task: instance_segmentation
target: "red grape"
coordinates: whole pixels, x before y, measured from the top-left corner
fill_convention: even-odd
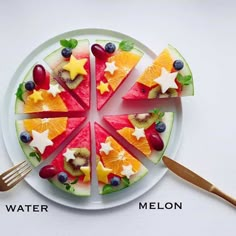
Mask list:
[[[33,70],[33,79],[38,88],[43,89],[44,89],[48,90],[49,88],[49,77],[48,77],[45,69],[42,65],[38,64],[36,65],[35,66]]]
[[[106,52],[102,46],[98,44],[93,44],[91,48],[91,50],[94,56],[99,59],[102,60],[106,60],[108,56]]]
[[[150,143],[153,148],[158,151],[160,151],[164,148],[164,144],[162,139],[158,133],[156,134],[151,134],[149,138]]]
[[[58,172],[54,166],[52,165],[47,165],[42,168],[41,169],[39,173],[39,176],[44,179],[46,179],[54,177],[57,173]]]

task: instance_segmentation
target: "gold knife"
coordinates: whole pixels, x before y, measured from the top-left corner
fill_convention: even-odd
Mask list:
[[[215,186],[211,183],[206,180],[192,171],[183,166],[175,161],[165,156],[164,155],[162,159],[164,163],[172,172],[173,172],[180,177],[193,184],[207,191],[217,195],[222,198],[229,202],[235,206],[236,206],[236,199],[226,194],[220,190]]]

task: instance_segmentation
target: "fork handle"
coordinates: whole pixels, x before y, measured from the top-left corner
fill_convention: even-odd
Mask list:
[[[215,194],[229,202],[235,206],[236,206],[236,199],[232,197],[221,191],[221,190],[214,186],[211,190],[211,192]]]

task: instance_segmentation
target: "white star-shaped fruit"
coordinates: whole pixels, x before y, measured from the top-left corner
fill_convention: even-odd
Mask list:
[[[47,146],[52,146],[53,144],[53,142],[48,138],[48,134],[49,130],[45,130],[44,132],[40,133],[34,130],[32,130],[32,133],[33,139],[29,145],[36,148],[40,151],[41,154],[43,154]]]
[[[61,90],[59,84],[50,84],[50,89],[49,87],[48,93],[50,93],[54,96],[52,97],[56,97],[57,94],[61,92]]]
[[[109,72],[112,76],[114,73],[117,69],[117,68],[114,61],[112,62],[108,62],[104,63],[106,64],[106,67],[104,71]]]
[[[75,152],[76,151],[70,150],[72,149],[67,148],[65,153],[63,153],[64,158],[65,156],[66,162],[67,162],[72,159],[72,160],[75,159],[75,154],[74,156]]]
[[[169,73],[163,66],[161,70],[161,75],[157,78],[153,80],[162,87],[161,88],[162,93],[164,93],[170,88],[172,88],[177,89],[178,87],[176,83],[175,84],[175,79],[178,73],[178,72]]]
[[[106,142],[108,143],[101,143],[101,149],[98,151],[103,152],[107,155],[110,154],[108,153],[114,149],[111,147],[111,142]]]
[[[141,128],[135,127],[135,129],[133,133],[131,134],[136,137],[137,141],[138,140],[143,137],[146,137],[144,132],[144,128]]]
[[[123,169],[121,173],[121,174],[125,176],[129,179],[131,175],[135,174],[134,173],[132,169],[132,165],[131,164],[127,166],[123,165],[122,167]]]

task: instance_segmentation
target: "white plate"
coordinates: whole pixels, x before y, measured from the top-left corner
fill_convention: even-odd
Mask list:
[[[14,113],[15,97],[15,93],[19,84],[23,79],[26,73],[35,63],[40,62],[42,63],[42,59],[54,50],[59,47],[59,40],[65,38],[89,39],[92,45],[96,39],[107,39],[120,41],[126,39],[133,41],[138,49],[144,52],[144,55],[134,71],[100,112],[96,112],[95,90],[96,92],[94,73],[94,59],[91,55],[92,83],[92,101],[91,108],[88,115],[88,119],[93,123],[95,120],[102,124],[105,128],[110,128],[101,119],[103,115],[132,113],[139,112],[146,112],[156,107],[163,108],[164,111],[171,111],[175,112],[175,119],[173,129],[168,147],[165,153],[174,158],[180,143],[182,127],[182,111],[181,100],[178,98],[154,100],[150,101],[122,101],[122,97],[133,84],[137,77],[143,70],[146,66],[150,64],[156,56],[154,52],[140,42],[126,35],[113,31],[101,29],[82,29],[61,34],[47,41],[35,49],[21,64],[15,73],[10,83],[6,93],[4,107],[2,113],[2,128],[4,141],[11,160],[15,164],[25,159],[24,155],[17,140],[15,129],[15,120],[23,117]],[[121,205],[137,198],[152,188],[163,177],[167,170],[162,163],[155,165],[146,159],[138,157],[150,172],[141,180],[128,188],[121,191],[103,196],[99,195],[97,190],[95,181],[92,181],[92,197],[76,197],[57,189],[48,182],[38,177],[38,172],[39,168],[34,169],[30,175],[25,179],[31,187],[44,196],[51,200],[68,207],[91,210],[104,209]],[[94,135],[92,135],[93,139],[93,148],[95,147],[94,143]],[[92,156],[93,160],[95,160],[95,155]]]

